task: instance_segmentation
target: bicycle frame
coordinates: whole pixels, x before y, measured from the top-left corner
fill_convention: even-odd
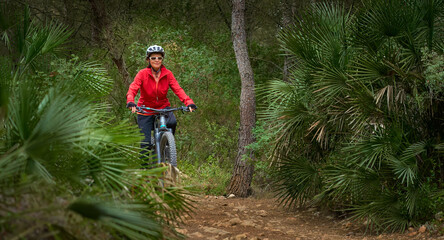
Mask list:
[[[167,123],[166,118],[168,113],[171,112],[179,110],[185,111],[189,111],[190,110],[186,107],[182,106],[182,107],[175,108],[155,109],[143,106],[139,107],[136,107],[137,111],[143,113],[156,113],[155,118],[154,127],[153,132],[154,130],[154,139],[155,143],[153,143],[155,146],[155,152],[157,157],[157,161],[159,165],[162,161],[162,157],[161,154],[160,143],[162,136],[165,132],[172,132],[172,129],[167,127]],[[151,111],[152,112],[147,112],[147,111]]]

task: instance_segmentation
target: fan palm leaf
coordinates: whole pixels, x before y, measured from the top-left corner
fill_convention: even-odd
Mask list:
[[[27,70],[29,66],[34,66],[35,61],[38,57],[53,51],[68,39],[72,32],[71,30],[68,30],[67,26],[53,22],[49,23],[44,26],[33,24],[30,18],[29,8],[25,8],[22,24],[18,24],[17,27],[16,33],[17,52],[20,56],[17,63],[18,65],[18,69],[15,73],[14,79],[16,80]]]
[[[417,158],[420,158],[420,155],[426,151],[426,142],[423,141],[418,143],[413,144],[407,147],[400,156],[399,159],[394,156],[388,156],[389,161],[397,178],[401,180],[401,183],[405,183],[409,186],[415,183],[418,175],[418,165]]]
[[[288,203],[303,201],[348,211],[356,218],[365,219],[379,230],[402,230],[413,224],[426,220],[436,210],[436,205],[428,203],[426,199],[435,199],[442,179],[442,162],[441,140],[444,135],[442,124],[442,115],[436,111],[442,104],[442,92],[436,86],[436,67],[440,65],[437,55],[442,54],[443,35],[435,30],[443,26],[443,0],[398,0],[392,1],[373,0],[362,3],[355,11],[349,11],[336,4],[312,4],[294,26],[281,32],[279,36],[283,50],[298,63],[293,66],[290,82],[271,81],[261,94],[266,102],[271,102],[273,107],[264,108],[259,116],[269,123],[274,132],[277,163],[275,173],[279,179],[278,196]],[[303,176],[310,176],[310,170],[299,166],[316,166],[318,181],[316,191],[308,191]],[[429,76],[434,76],[432,85]]]
[[[318,196],[329,196],[329,198],[334,199],[338,202],[342,202],[348,204],[348,205],[355,204],[375,195],[379,193],[381,186],[380,177],[377,171],[366,167],[357,167],[345,162],[335,163],[336,164],[331,163],[323,169],[323,175],[325,178],[324,182],[325,184],[323,192]]]
[[[174,236],[173,226],[183,214],[191,210],[191,205],[186,199],[187,192],[181,187],[159,187],[158,179],[165,169],[155,169],[155,174],[149,171],[142,172],[131,169],[140,167],[140,148],[134,146],[139,144],[141,137],[137,127],[125,121],[120,122],[109,114],[109,106],[103,103],[103,97],[109,94],[113,81],[106,75],[106,70],[91,62],[82,62],[75,58],[69,61],[55,59],[50,67],[51,74],[30,71],[50,63],[46,61],[37,64],[36,60],[53,52],[65,42],[71,31],[64,26],[52,23],[45,25],[40,25],[29,20],[29,9],[26,9],[24,19],[17,24],[17,48],[4,62],[9,63],[18,56],[17,68],[12,68],[13,63],[0,66],[7,68],[0,75],[2,83],[1,100],[2,127],[0,131],[2,142],[0,146],[0,186],[1,192],[0,203],[1,227],[8,226],[20,238],[65,237],[84,239],[94,238],[103,239],[103,234],[112,234],[133,239],[159,239],[168,234]],[[95,221],[94,228],[83,225],[81,234],[75,226],[85,221]],[[141,194],[135,194],[130,190],[140,186]],[[146,182],[146,176],[152,176],[150,183]],[[39,216],[40,223],[35,221],[35,216]],[[85,201],[81,199],[96,199],[92,201]]]
[[[436,45],[440,43],[440,37],[442,37],[441,33],[437,33],[436,30],[440,27],[439,23],[440,19],[444,16],[444,0],[427,0],[425,1],[417,1],[415,7],[420,8],[423,14],[422,19],[424,22],[425,27],[423,28],[426,35],[425,38],[427,42],[427,47],[430,49],[435,49]]]
[[[317,165],[311,162],[306,158],[302,156],[293,156],[292,158],[286,157],[279,160],[279,172],[276,176],[276,181],[278,196],[281,202],[288,206],[297,205],[302,205],[312,197],[319,193],[321,181]]]
[[[116,205],[112,203],[80,199],[70,204],[69,209],[87,218],[95,220],[100,220],[103,224],[115,229],[124,234],[131,239],[145,239],[149,236],[150,239],[157,239],[161,238],[161,226],[154,220],[154,216],[148,219],[146,215],[139,214],[147,207],[142,204],[123,204]]]
[[[113,82],[108,76],[106,69],[94,62],[84,62],[80,61],[76,58],[74,58],[69,61],[62,59],[52,63],[53,67],[56,69],[55,74],[51,79],[53,83],[63,88],[69,89],[73,92],[75,92],[75,96],[81,99],[89,99],[93,101],[98,100],[108,93],[111,89]]]

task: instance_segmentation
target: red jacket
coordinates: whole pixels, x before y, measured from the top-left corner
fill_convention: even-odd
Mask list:
[[[137,104],[139,106],[144,105],[151,108],[162,109],[171,105],[167,97],[168,90],[170,87],[173,91],[186,106],[194,103],[192,99],[188,96],[180,86],[171,71],[166,68],[162,64],[161,68],[161,72],[157,86],[156,87],[156,82],[152,73],[152,68],[146,68],[139,71],[134,80],[130,85],[129,89],[127,93],[127,103],[134,102],[135,97],[140,89],[140,97]]]

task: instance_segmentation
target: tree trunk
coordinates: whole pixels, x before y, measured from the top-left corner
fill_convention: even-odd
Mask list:
[[[255,94],[253,72],[248,55],[246,38],[245,23],[245,0],[233,0],[232,21],[232,39],[241,81],[240,114],[240,123],[238,147],[238,153],[235,162],[232,178],[227,190],[228,193],[240,197],[248,197],[251,193],[251,183],[254,170],[253,162],[254,158],[253,151],[245,148],[250,144],[254,142],[254,137],[252,131],[255,124]]]
[[[124,85],[128,88],[132,80],[129,73],[128,73],[125,61],[123,57],[123,49],[118,48],[119,45],[115,39],[106,9],[105,10],[106,4],[101,0],[89,0],[93,12],[92,35],[93,41],[99,42],[105,46],[111,56],[112,61],[114,62],[119,72],[122,77]]]

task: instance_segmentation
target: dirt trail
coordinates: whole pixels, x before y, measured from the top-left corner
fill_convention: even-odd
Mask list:
[[[193,215],[185,219],[185,223],[178,231],[188,236],[188,239],[197,240],[201,239],[210,240],[238,240],[242,239],[255,240],[281,240],[336,239],[357,239],[361,240],[382,239],[436,239],[436,237],[430,237],[428,232],[421,233],[417,229],[407,233],[401,234],[363,235],[362,226],[356,226],[346,220],[339,220],[325,213],[318,212],[316,209],[300,210],[295,210],[291,211],[282,207],[278,206],[274,199],[261,199],[249,198],[245,199],[237,198],[230,198],[210,196],[202,196],[200,197],[194,197],[196,209]]]

